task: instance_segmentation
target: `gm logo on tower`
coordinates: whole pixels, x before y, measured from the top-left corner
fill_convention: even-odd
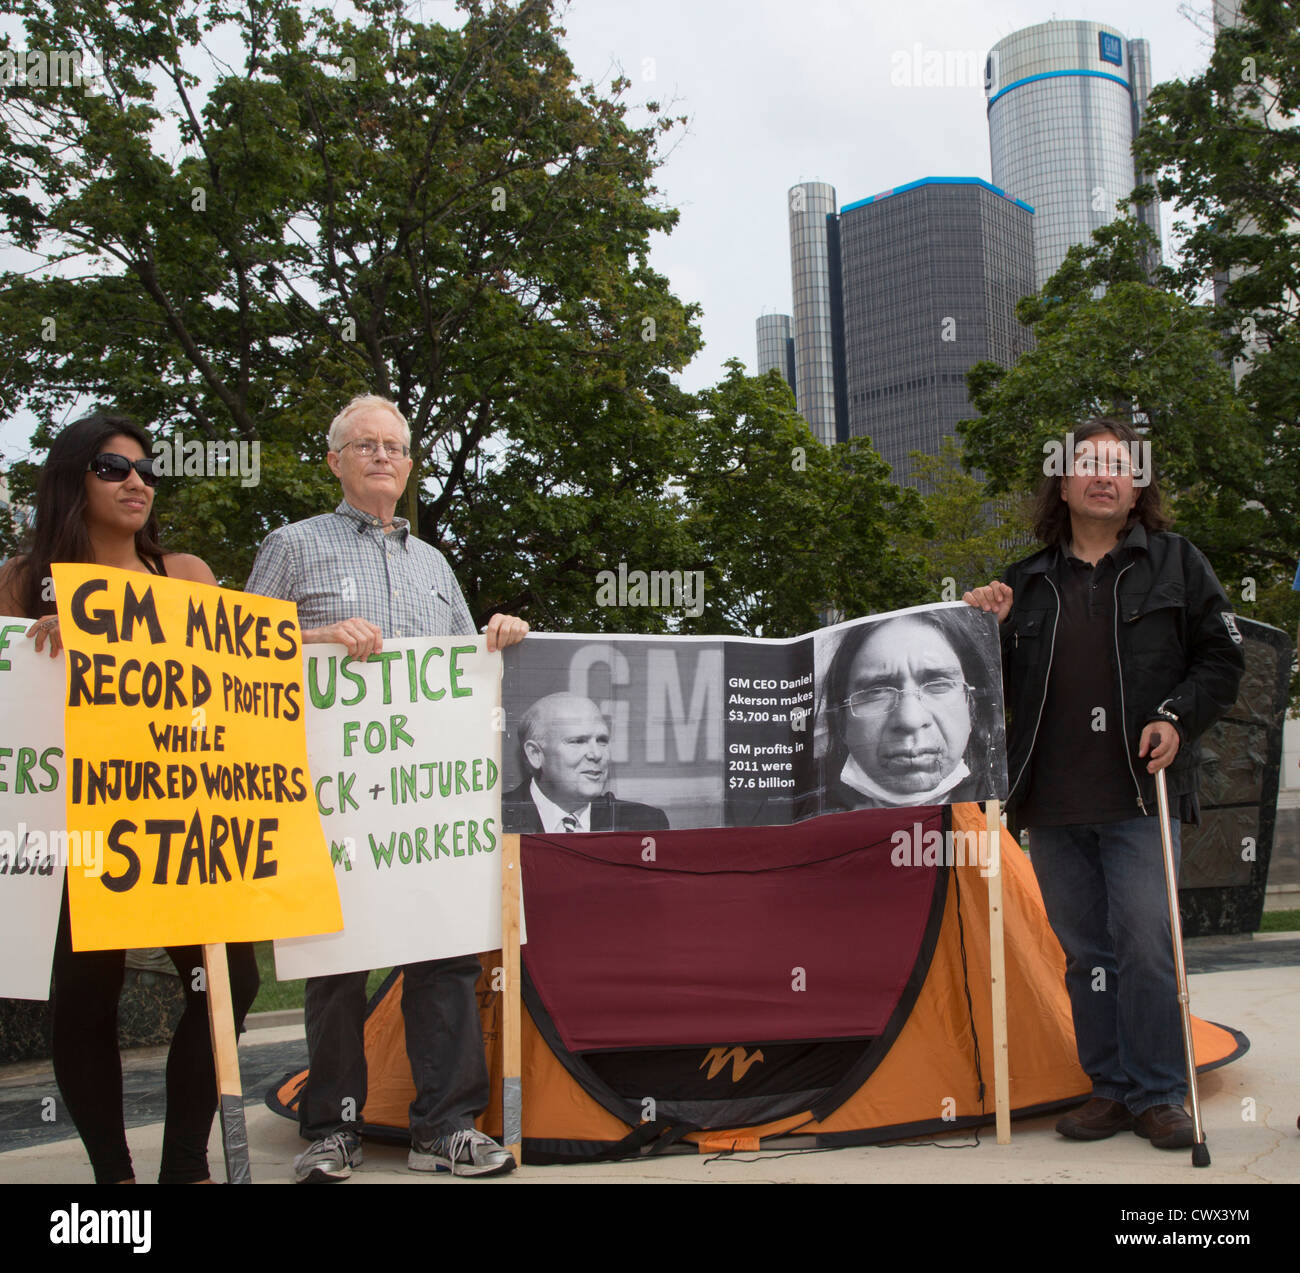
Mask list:
[[[1121,37],[1115,34],[1104,32],[1099,32],[1099,55],[1101,60],[1112,64],[1118,67],[1122,66],[1123,53]]]

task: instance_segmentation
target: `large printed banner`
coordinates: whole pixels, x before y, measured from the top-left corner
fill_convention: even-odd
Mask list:
[[[280,979],[332,974],[490,950],[501,944],[501,919],[499,654],[488,654],[482,638],[435,638],[384,641],[384,650],[364,661],[352,660],[341,645],[306,646],[307,738],[317,806],[330,846],[345,922],[343,932],[276,942],[276,969]]]
[[[0,997],[43,1000],[49,997],[51,967],[66,865],[96,867],[94,840],[84,846],[67,836],[63,784],[63,661],[37,652],[25,635],[32,621],[19,618],[0,618],[0,702],[4,729],[0,735]]]
[[[1007,787],[998,637],[994,617],[959,603],[927,606],[847,623],[789,640],[532,634],[501,656],[487,654],[481,639],[450,637],[386,642],[382,653],[360,663],[335,646],[299,647],[292,606],[262,598],[127,572],[55,567],[67,655],[67,828],[101,848],[102,869],[71,873],[75,946],[93,948],[279,937],[276,972],[286,978],[342,972],[492,949],[500,943],[500,835],[786,824],[823,813],[871,807],[909,807],[1004,797]],[[59,797],[62,679],[39,690],[31,657],[0,675],[6,719],[24,722],[0,760],[0,828],[58,830],[60,816],[35,802]],[[28,885],[47,880],[46,918],[57,911],[56,886],[30,868],[13,877],[0,877],[0,904],[28,918]]]
[[[918,607],[846,623],[788,640],[534,634],[505,652],[502,700],[505,716],[502,823],[506,832],[551,833],[784,824],[825,813],[863,808],[911,807],[1006,797],[1007,782],[999,642],[995,617],[958,602]]]
[[[54,565],[53,573],[66,661],[65,731],[67,828],[104,844],[102,871],[73,870],[68,873],[73,947],[80,950],[254,940],[338,930],[343,921],[314,799],[304,746],[302,664],[295,608],[288,603],[190,582],[94,566]]]

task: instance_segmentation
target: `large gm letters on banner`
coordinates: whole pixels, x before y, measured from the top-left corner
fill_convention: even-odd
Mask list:
[[[294,607],[289,603],[175,579],[93,566],[55,564],[52,568],[66,658],[66,802],[68,830],[104,840],[103,869],[68,872],[74,950],[246,941],[338,930],[343,920],[312,790],[304,743],[301,645]]]
[[[960,604],[925,606],[847,623],[788,640],[533,634],[501,656],[488,655],[481,640],[453,637],[387,642],[379,655],[358,663],[332,645],[300,648],[291,605],[140,574],[61,566],[55,569],[68,657],[67,828],[104,852],[71,876],[75,946],[89,948],[277,938],[279,976],[320,975],[492,949],[499,941],[501,832],[636,831],[787,823],[845,809],[918,806],[1005,797],[1007,784],[998,637],[993,617]],[[57,732],[42,738],[14,747],[13,774],[23,769],[22,801],[58,790],[56,779],[42,780],[41,756],[57,774]],[[28,827],[56,823],[49,813],[27,817]],[[4,805],[15,836],[21,807]]]
[[[855,620],[788,640],[534,634],[505,652],[502,698],[504,714],[502,823],[506,832],[624,831],[790,823],[825,813],[864,808],[924,806],[1005,797],[1007,784],[999,637],[994,617],[961,603],[944,603]],[[565,811],[576,811],[578,826],[563,822]]]
[[[383,650],[359,662],[338,645],[306,646],[307,734],[316,805],[328,839],[346,925],[341,933],[276,942],[276,973],[281,979],[332,974],[492,950],[501,944],[500,764],[500,654],[487,652],[484,640],[457,636],[384,641]]]
[[[69,835],[65,828],[62,706],[64,682],[63,661],[49,657],[48,649],[38,655],[26,635],[32,621],[20,618],[0,618],[0,718],[5,722],[0,742],[0,998],[47,999],[66,866],[97,870],[103,855],[103,842]]]

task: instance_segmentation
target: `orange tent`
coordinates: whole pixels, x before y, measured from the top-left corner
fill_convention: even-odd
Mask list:
[[[523,1145],[526,1162],[577,1161],[693,1141],[702,1152],[767,1147],[775,1137],[797,1136],[819,1146],[862,1144],[965,1128],[993,1122],[987,882],[978,862],[924,867],[916,913],[922,917],[910,979],[889,1002],[888,1023],[863,1037],[768,1039],[761,1032],[704,1043],[683,1037],[675,1048],[659,1037],[640,1051],[625,1039],[587,1051],[571,1045],[576,1028],[552,1018],[554,1005],[564,999],[534,942],[548,929],[538,907],[545,897],[528,875],[529,858],[539,862],[541,846],[572,852],[576,837],[526,837],[523,842],[529,943],[523,947],[526,979],[522,1042]],[[1080,1102],[1091,1086],[1077,1061],[1064,977],[1064,957],[1047,921],[1032,869],[1016,841],[1004,829],[1002,842],[1011,1104],[1014,1115],[1036,1114]],[[362,1129],[368,1135],[404,1140],[413,1088],[404,1048],[399,972],[375,996],[365,1029],[369,1084]],[[925,811],[888,811],[804,823],[821,864],[831,860],[836,831],[856,835],[851,853],[832,864],[873,856],[878,867],[919,813],[927,814],[927,826],[966,833],[983,830],[983,811],[972,804]],[[501,1133],[498,954],[486,955],[478,993],[494,1097],[479,1126],[497,1137]],[[1199,1070],[1225,1064],[1245,1052],[1249,1042],[1235,1030],[1196,1020],[1195,1044]],[[784,895],[817,904],[810,880],[833,889],[835,880],[791,874],[788,866],[769,864],[739,881],[781,870]],[[306,1072],[288,1076],[266,1096],[269,1107],[292,1117]],[[569,917],[589,907],[580,876],[567,876],[561,897]],[[799,1078],[790,1091],[762,1073],[778,1056],[793,1058],[786,1072]],[[802,1102],[798,1084],[814,1071],[824,1076],[812,1098]],[[848,971],[865,982],[875,977],[874,960],[865,960]],[[659,860],[672,837],[721,836],[719,832],[682,832],[660,836]],[[690,952],[699,924],[671,936]],[[660,1058],[672,1058],[674,1070],[660,1066],[666,1096],[654,1089]],[[679,1097],[717,1089],[723,1094],[716,1102]],[[641,986],[631,997],[631,1016],[648,1000]],[[585,836],[583,850],[620,836]],[[630,872],[638,865],[626,852],[618,870]],[[852,1000],[857,990],[840,985],[835,995]],[[636,1075],[619,1089],[618,1074]],[[685,888],[705,887],[698,875]],[[869,918],[871,903],[855,903]]]

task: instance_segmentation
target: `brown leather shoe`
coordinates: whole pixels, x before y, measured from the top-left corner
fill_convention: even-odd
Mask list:
[[[1195,1139],[1194,1122],[1182,1106],[1160,1105],[1145,1110],[1135,1118],[1134,1130],[1137,1135],[1149,1139],[1153,1146],[1164,1149],[1180,1149],[1192,1146]]]
[[[1056,1125],[1056,1131],[1065,1137],[1078,1140],[1098,1140],[1110,1137],[1122,1130],[1127,1130],[1133,1126],[1133,1118],[1123,1103],[1106,1098],[1094,1097],[1083,1106],[1060,1119]]]

